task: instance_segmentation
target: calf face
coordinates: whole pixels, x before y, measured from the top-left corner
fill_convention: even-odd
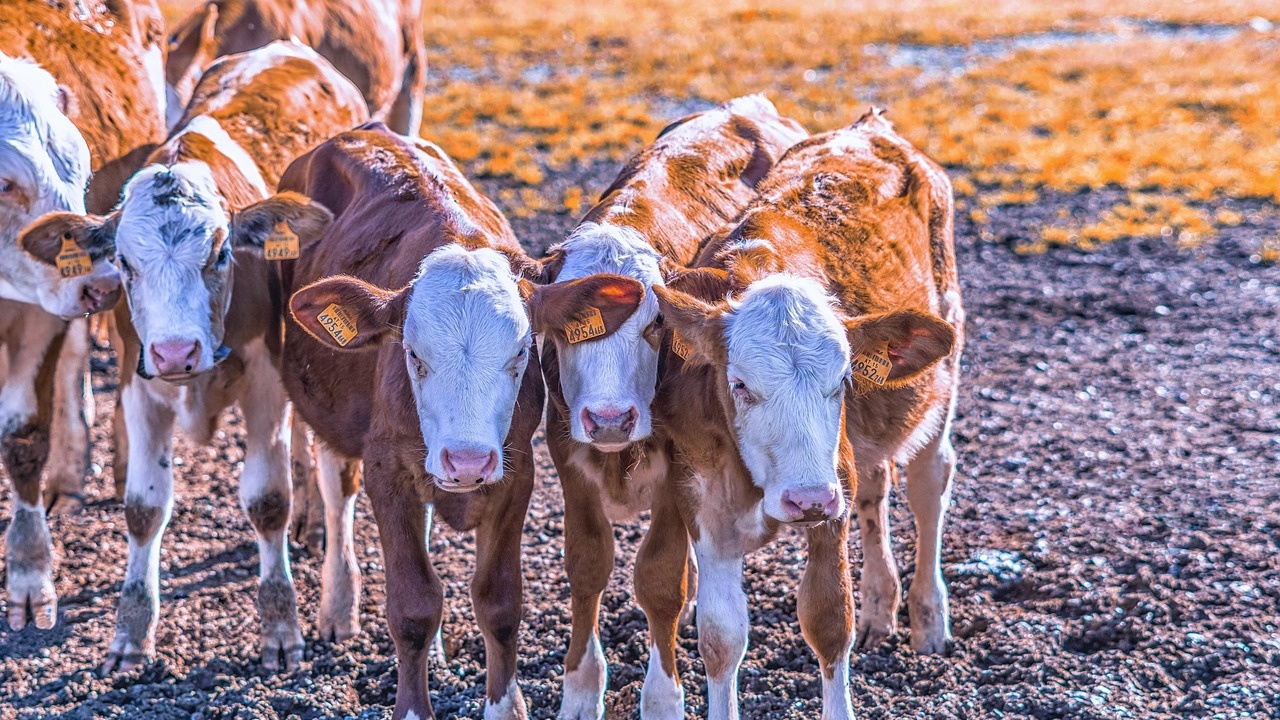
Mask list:
[[[320,236],[332,217],[327,210],[294,193],[282,193],[231,213],[205,163],[181,162],[169,167],[154,164],[141,170],[127,183],[121,208],[107,218],[61,214],[48,216],[46,232],[28,232],[23,238],[29,253],[49,245],[57,230],[113,247],[122,274],[132,322],[142,346],[137,370],[142,377],[180,381],[208,371],[231,353],[224,343],[226,316],[231,304],[235,250],[242,249],[259,252],[267,237],[285,227],[304,241]]]
[[[21,230],[43,214],[61,211],[83,213],[90,168],[89,150],[83,137],[65,114],[67,98],[47,72],[32,63],[0,54],[0,297],[37,304],[49,313],[68,318],[109,309],[119,296],[120,278],[106,250],[93,238],[75,236],[65,230],[43,248],[45,257],[30,257],[22,251]]]
[[[846,393],[856,386],[852,357],[868,353],[887,358],[892,365],[884,381],[891,386],[904,384],[950,352],[955,333],[949,324],[931,315],[908,310],[842,320],[831,297],[816,281],[780,273],[752,282],[737,299],[712,305],[677,290],[655,289],[669,325],[691,349],[689,364],[713,364],[717,377],[714,386],[741,457],[754,483],[764,491],[763,512],[781,522],[825,521],[839,516],[845,511],[844,485],[836,473],[843,435]]]
[[[518,282],[505,255],[491,249],[467,250],[458,245],[447,245],[426,256],[414,281],[398,291],[380,289],[356,278],[341,276],[323,279],[295,293],[289,304],[296,321],[312,336],[335,349],[353,351],[370,348],[402,331],[403,357],[410,381],[425,447],[424,468],[444,490],[465,492],[504,478],[504,446],[532,344],[531,326],[523,299],[535,289],[529,282]],[[634,292],[625,279],[615,278],[623,292]]]
[[[651,406],[655,390],[661,334],[657,301],[650,287],[663,284],[658,253],[631,228],[586,223],[558,249],[565,256],[555,283],[541,288],[531,302],[538,331],[555,341],[562,393],[569,410],[571,434],[576,441],[591,444],[604,452],[616,452],[652,434]],[[575,282],[602,273],[623,275],[634,279],[641,293],[611,299],[583,291]],[[599,312],[601,323],[592,322]]]

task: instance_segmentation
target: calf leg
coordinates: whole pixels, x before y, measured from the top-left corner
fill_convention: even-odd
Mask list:
[[[912,647],[918,652],[928,654],[942,653],[950,637],[948,597],[940,566],[942,530],[946,508],[949,502],[956,465],[955,453],[950,440],[950,422],[949,418],[939,433],[907,466],[907,494],[918,532],[915,573],[908,594]]]
[[[849,688],[849,662],[853,643],[854,609],[848,566],[848,515],[837,520],[820,524],[808,529],[808,562],[797,594],[798,612],[802,633],[819,658],[823,687],[823,720],[852,720],[853,716]]]
[[[305,546],[314,557],[320,554],[324,546],[325,513],[324,504],[319,488],[314,459],[313,438],[309,427],[295,410],[292,414],[292,432],[290,451],[292,463],[293,507],[291,518],[291,539]]]
[[[387,612],[390,633],[395,644],[398,668],[396,702],[392,718],[400,720],[415,714],[419,719],[434,718],[428,688],[428,660],[429,646],[440,627],[443,611],[443,586],[431,565],[424,542],[424,514],[421,505],[408,499],[418,496],[408,478],[386,454],[379,452],[377,456],[366,455],[364,468],[367,478],[366,488],[379,530],[379,536],[386,563],[387,593]]]
[[[600,601],[612,570],[615,550],[612,528],[604,513],[597,489],[570,464],[558,462],[565,501],[565,564],[571,592],[572,624],[570,642],[566,653],[563,695],[559,720],[598,720],[604,716],[604,694],[607,682],[607,665],[599,639],[598,620]]]
[[[676,656],[678,627],[688,594],[690,540],[678,508],[678,497],[674,487],[667,487],[655,494],[651,524],[637,555],[635,573],[635,593],[639,604],[645,613],[651,637],[648,669],[641,695],[641,716],[647,720],[682,720],[685,716],[685,697],[676,664]]]
[[[738,720],[739,714],[737,699],[737,674],[748,644],[749,621],[746,595],[742,588],[743,559],[740,555],[727,554],[719,549],[706,532],[695,544],[699,573],[697,622],[700,652],[708,677],[708,720]]]
[[[525,720],[527,714],[525,702],[516,678],[518,632],[523,610],[523,579],[521,567],[521,534],[534,480],[531,447],[521,452],[506,451],[511,465],[508,483],[486,499],[485,517],[476,533],[476,566],[471,588],[473,608],[485,642],[487,678],[484,720]]]
[[[6,339],[8,351],[8,375],[0,395],[0,453],[15,489],[11,520],[6,536],[8,622],[14,631],[25,627],[28,610],[39,629],[52,629],[57,619],[57,598],[53,583],[53,549],[41,496],[41,475],[49,454],[49,439],[55,367],[64,337],[65,322],[30,306],[3,307],[3,312],[19,312],[24,314],[15,321],[22,324]]]
[[[318,621],[320,635],[324,640],[340,642],[360,634],[359,601],[361,585],[359,568],[354,548],[354,507],[360,480],[360,461],[343,459],[321,441],[317,440],[317,478],[324,505],[326,549],[323,568],[321,599]]]
[[[901,590],[897,567],[891,551],[887,496],[892,469],[889,462],[860,464],[856,497],[863,554],[861,581],[862,606],[858,614],[858,645],[861,649],[874,647],[889,637],[896,629],[897,613],[900,602]]]
[[[160,392],[169,388],[158,381],[146,381],[136,378],[124,385],[121,392],[124,420],[128,424],[130,469],[124,493],[125,515],[128,537],[128,560],[118,608],[116,634],[109,648],[103,667],[104,673],[116,669],[126,671],[142,663],[155,652],[155,628],[158,620],[159,600],[158,578],[161,537],[171,516],[173,502],[172,435],[174,415],[170,400]]]
[[[113,452],[113,483],[116,499],[121,501],[125,500],[129,458],[129,445],[127,425],[124,415],[124,405],[121,390],[117,397],[112,420]],[[133,377],[138,358],[135,354],[128,353],[119,329],[119,320],[115,314],[111,314],[104,319],[111,345],[115,349],[121,377],[121,388]],[[124,311],[118,306],[117,313]]]
[[[59,354],[54,389],[53,422],[51,433],[51,452],[48,464],[46,502],[50,514],[72,514],[83,508],[85,480],[88,472],[90,456],[90,430],[94,408],[89,363],[90,341],[87,319],[79,318],[69,324],[66,339]]]

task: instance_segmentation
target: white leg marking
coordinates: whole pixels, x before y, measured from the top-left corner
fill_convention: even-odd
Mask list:
[[[852,709],[849,682],[849,653],[847,650],[840,660],[836,662],[830,680],[823,674],[823,720],[853,720],[854,716]]]
[[[641,693],[641,717],[645,720],[682,720],[685,716],[685,694],[682,686],[677,682],[677,678],[667,675],[662,666],[657,647],[651,643],[649,650],[649,660],[647,673]]]
[[[856,497],[858,520],[863,549],[861,584],[862,606],[858,612],[857,642],[860,647],[870,648],[879,644],[895,631],[897,611],[900,603],[901,589],[896,566],[891,549],[887,496],[889,487],[889,463],[882,462],[868,465],[859,475]]]
[[[739,716],[737,697],[737,673],[748,644],[749,621],[746,596],[742,588],[742,558],[738,556],[724,556],[705,536],[695,544],[699,573],[697,621],[700,653],[708,669],[708,720],[737,720]]]
[[[588,639],[582,660],[576,669],[565,674],[563,686],[563,696],[559,720],[599,720],[604,717],[604,692],[607,685],[607,664],[597,634],[593,632]]]
[[[504,694],[497,703],[490,703],[487,699],[484,710],[484,720],[523,720],[527,717],[525,701],[516,680],[512,678],[507,687]]]
[[[342,474],[347,462],[317,438],[314,446],[317,451],[317,473],[319,488],[325,505],[326,549],[322,573],[322,589],[319,616],[319,629],[322,638],[343,641],[360,633],[359,613],[360,575],[354,547],[353,523],[356,495],[344,497],[342,487]]]
[[[948,420],[939,434],[908,464],[908,499],[918,530],[916,569],[908,596],[911,625],[911,644],[917,652],[929,654],[942,653],[950,637],[948,597],[940,566],[942,531],[945,512],[950,500],[952,482],[955,471],[955,453],[949,437],[950,425]]]

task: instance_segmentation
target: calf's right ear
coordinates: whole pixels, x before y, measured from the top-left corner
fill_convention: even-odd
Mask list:
[[[115,255],[115,237],[118,217],[115,213],[106,217],[63,212],[45,214],[22,231],[18,239],[19,246],[29,255],[43,264],[55,266],[66,242],[74,242],[94,260]]]
[[[233,248],[252,247],[265,250],[269,240],[286,239],[291,247],[287,257],[271,257],[269,252],[267,259],[291,259],[296,256],[296,251],[307,246],[321,237],[328,228],[333,219],[332,213],[326,208],[300,193],[284,191],[236,211],[233,215],[231,225]]]
[[[409,287],[396,291],[386,290],[350,276],[335,276],[320,280],[294,293],[290,300],[290,310],[296,322],[312,337],[336,350],[358,350],[377,347],[385,338],[398,336],[402,330],[409,291]]]
[[[559,334],[573,344],[578,336],[574,329],[586,323],[596,329],[585,333],[584,339],[595,339],[605,337],[617,331],[634,313],[643,300],[646,290],[641,282],[632,278],[614,274],[600,273],[573,280],[554,283],[534,288],[525,299],[534,332]]]
[[[726,309],[724,303],[710,304],[679,290],[654,285],[653,289],[666,325],[693,349],[684,360],[688,365],[727,364],[727,351],[724,338],[724,317]]]

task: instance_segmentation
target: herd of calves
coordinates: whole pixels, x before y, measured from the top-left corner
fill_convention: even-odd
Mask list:
[[[847,128],[812,136],[759,94],[672,122],[629,162],[569,236],[540,259],[527,257],[502,214],[437,146],[380,123],[391,117],[318,53],[299,42],[279,41],[243,53],[204,58],[199,72],[169,73],[190,85],[166,139],[146,147],[127,174],[101,158],[89,115],[59,94],[56,58],[33,63],[0,53],[0,291],[0,341],[9,347],[1,409],[3,461],[14,483],[6,556],[8,616],[12,628],[54,626],[53,552],[40,480],[58,424],[76,413],[78,364],[58,361],[86,346],[82,315],[109,310],[120,371],[114,466],[124,503],[129,553],[106,670],[134,668],[153,654],[159,607],[159,545],[173,508],[172,440],[176,421],[195,442],[207,442],[223,409],[238,404],[247,430],[239,500],[258,537],[262,660],[269,669],[299,663],[304,648],[287,552],[294,487],[319,487],[326,545],[317,635],[340,640],[358,634],[360,581],[352,530],[355,493],[364,486],[375,514],[384,557],[387,621],[399,663],[395,718],[433,716],[428,689],[429,651],[440,630],[444,595],[425,542],[434,517],[476,535],[472,603],[485,643],[487,719],[527,717],[516,673],[522,604],[521,532],[534,484],[532,437],[546,412],[546,437],[564,495],[565,568],[573,600],[560,718],[602,718],[608,673],[598,627],[599,603],[614,564],[613,523],[652,513],[635,565],[634,594],[648,621],[650,653],[641,705],[644,718],[684,718],[684,694],[676,662],[678,625],[694,609],[711,719],[738,718],[737,673],[749,639],[743,560],[789,523],[807,535],[808,559],[796,597],[800,627],[820,662],[824,718],[850,718],[849,655],[894,633],[901,589],[890,546],[885,495],[900,462],[920,536],[908,600],[912,647],[940,653],[950,637],[947,593],[939,567],[940,537],[956,462],[950,438],[964,323],[952,239],[953,199],[948,177],[873,109]],[[137,19],[146,3],[118,3],[136,16],[117,19],[117,53],[147,54]],[[855,620],[847,537],[855,513],[863,541],[862,607]],[[113,98],[133,103],[132,127],[163,126],[164,106],[117,86]],[[123,187],[95,215],[89,172]],[[75,59],[88,78],[95,60]],[[193,32],[216,32],[207,17]],[[93,83],[125,82],[108,72]]]

